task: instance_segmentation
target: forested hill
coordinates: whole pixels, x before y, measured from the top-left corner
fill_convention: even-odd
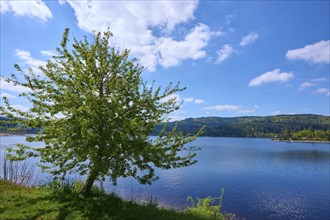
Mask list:
[[[284,115],[260,117],[255,116],[243,117],[235,117],[231,118],[225,117],[212,117],[190,118],[176,122],[170,122],[167,127],[169,131],[177,122],[177,129],[186,134],[188,133],[193,134],[197,132],[201,127],[205,126],[204,136],[234,137],[273,137],[280,135],[301,131],[305,129],[318,130],[326,131],[330,129],[330,116],[326,116],[307,114],[302,114],[298,115]],[[159,133],[163,126],[163,124],[155,127],[154,134],[155,135]]]
[[[186,134],[195,134],[201,127],[205,126],[205,128],[203,136],[234,137],[265,137],[286,136],[290,137],[293,133],[305,130],[319,130],[323,131],[330,130],[330,116],[326,116],[307,114],[303,114],[299,115],[284,115],[260,117],[255,116],[243,117],[212,117],[190,118],[181,121],[168,123],[167,130],[172,129],[177,122],[177,129]],[[0,116],[0,133],[8,133],[8,128],[13,127],[17,127],[17,125],[6,125],[5,123],[8,119]],[[18,133],[34,133],[38,132],[38,129],[30,128],[25,128]],[[153,135],[157,135],[163,127],[163,125],[158,125],[154,130]]]

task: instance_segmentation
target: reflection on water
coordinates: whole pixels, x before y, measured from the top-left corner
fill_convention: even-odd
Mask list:
[[[311,160],[315,161],[326,160],[330,160],[330,152],[317,150],[290,150],[286,151],[278,152],[274,155],[280,159],[285,160],[295,159],[304,160]]]
[[[225,188],[223,211],[237,213],[241,218],[252,219],[270,219],[287,220],[291,219],[312,220],[330,220],[330,146],[326,144],[296,143],[276,142],[266,139],[234,138],[204,138],[196,139],[194,145],[201,148],[197,153],[198,163],[189,167],[171,170],[156,170],[161,178],[150,186],[141,186],[134,180],[130,178],[119,178],[117,186],[112,186],[110,182],[104,184],[105,188],[129,199],[133,197],[137,199],[150,199],[150,196],[156,197],[161,204],[174,208],[184,208],[189,205],[186,201],[188,196],[203,198],[207,196],[219,196],[221,188]],[[23,143],[24,139],[20,137],[1,137],[0,153],[3,153],[3,146],[17,142]]]

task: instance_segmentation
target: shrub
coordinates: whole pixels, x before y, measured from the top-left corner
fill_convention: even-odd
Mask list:
[[[221,190],[221,196],[212,198],[214,197],[209,196],[203,199],[197,198],[197,205],[194,200],[190,195],[187,199],[187,201],[190,201],[192,205],[193,206],[185,210],[187,212],[205,219],[210,219],[221,220],[225,219],[223,215],[222,213],[221,215],[221,210],[223,202],[223,199],[224,189]],[[212,205],[217,201],[219,201],[218,205]]]

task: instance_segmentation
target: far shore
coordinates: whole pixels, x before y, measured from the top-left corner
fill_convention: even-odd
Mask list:
[[[306,139],[302,140],[297,140],[287,139],[289,140],[273,138],[270,140],[278,142],[299,143],[315,143],[330,144],[330,141],[316,140],[310,140]],[[34,134],[20,133],[1,133],[0,131],[0,137],[15,136],[21,136],[32,135]],[[241,137],[236,137],[239,138]],[[243,138],[242,136],[241,138]]]
[[[0,133],[0,136],[16,136],[21,134],[19,134],[5,133]]]
[[[34,134],[22,133],[0,133],[0,137],[13,136],[21,136],[32,135]]]
[[[282,140],[273,138],[272,141],[282,142],[295,143],[319,143],[330,144],[330,141],[316,140],[307,140],[309,139],[303,140],[290,140],[292,139],[284,140],[284,139]]]

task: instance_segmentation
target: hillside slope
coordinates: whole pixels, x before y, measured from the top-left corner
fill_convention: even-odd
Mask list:
[[[168,123],[167,130],[169,130],[177,124],[177,129],[185,134],[190,133],[192,134],[197,132],[201,127],[205,126],[204,136],[238,137],[273,137],[281,134],[301,131],[305,129],[320,130],[324,131],[330,129],[330,116],[325,116],[309,114],[302,114],[300,115],[287,115],[269,116],[261,117],[257,116],[239,117],[234,117],[230,118],[226,117],[212,117],[190,118],[181,121]],[[156,127],[153,133],[155,135],[159,133],[163,126],[163,124],[156,126]]]

